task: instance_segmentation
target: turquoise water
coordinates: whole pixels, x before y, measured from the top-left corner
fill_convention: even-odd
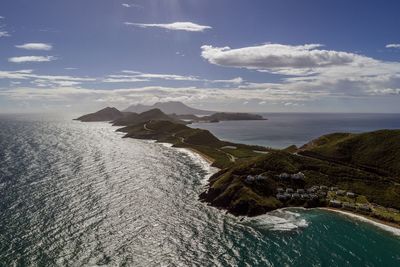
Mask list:
[[[257,266],[400,266],[400,238],[373,226],[332,213],[318,210],[290,210],[278,211],[252,219],[236,218],[198,202],[198,194],[204,190],[206,177],[211,170],[198,156],[159,144],[131,139],[122,139],[120,134],[114,132],[115,128],[103,123],[83,123],[67,120],[32,119],[25,117],[1,117],[0,125],[0,266]]]

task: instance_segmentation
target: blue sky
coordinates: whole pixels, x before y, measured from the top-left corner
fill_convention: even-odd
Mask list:
[[[400,34],[399,1],[289,0],[113,0],[3,0],[0,4],[0,112],[87,111],[105,106],[125,107],[134,103],[148,104],[159,101],[178,100],[193,106],[221,110],[272,112],[400,112]]]

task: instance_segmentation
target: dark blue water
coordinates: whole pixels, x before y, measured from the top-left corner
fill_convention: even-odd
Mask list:
[[[238,266],[400,266],[400,238],[374,226],[332,213],[318,210],[285,210],[242,221],[199,202],[197,196],[204,189],[206,176],[210,170],[205,162],[195,155],[159,144],[131,139],[123,139],[107,123],[83,123],[67,120],[43,119],[24,117],[0,117],[0,266]]]
[[[319,114],[279,113],[272,113],[270,114],[261,114],[269,120],[263,121],[228,121],[217,123],[199,123],[191,125],[191,127],[208,129],[217,136],[222,139],[241,143],[262,145],[277,148],[284,148],[293,145],[301,146],[315,138],[325,134],[336,132],[350,132],[355,133],[364,132],[382,129],[400,129],[400,114]]]

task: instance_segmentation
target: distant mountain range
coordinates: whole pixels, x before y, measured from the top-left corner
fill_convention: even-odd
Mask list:
[[[159,109],[163,112],[167,114],[186,115],[190,114],[197,115],[210,115],[216,112],[211,111],[203,110],[192,108],[190,107],[181,102],[173,101],[171,101],[167,102],[158,102],[152,105],[146,105],[138,104],[130,106],[126,109],[122,111],[124,112],[142,113],[153,109]]]
[[[213,122],[239,120],[267,120],[260,115],[247,113],[223,113],[225,112],[213,113],[210,111],[200,110],[189,107],[180,102],[165,102],[163,103],[157,103],[151,106],[137,105],[132,106],[122,112],[113,107],[108,107],[93,113],[84,115],[76,119],[77,120],[85,122],[93,122],[106,121],[111,122],[116,126],[124,126],[137,124],[152,120],[159,121],[168,121],[180,124],[185,124],[199,122]],[[195,115],[207,114],[209,115],[197,116]],[[156,106],[161,108],[153,108]]]

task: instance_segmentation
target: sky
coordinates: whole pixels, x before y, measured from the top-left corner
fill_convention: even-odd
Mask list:
[[[113,106],[122,109],[132,104],[151,104],[162,101],[180,101],[197,108],[226,111],[269,112],[311,112],[400,113],[400,1],[396,0],[251,0],[13,0],[1,0],[0,5],[0,113],[59,112],[76,112],[91,111],[107,106]]]

